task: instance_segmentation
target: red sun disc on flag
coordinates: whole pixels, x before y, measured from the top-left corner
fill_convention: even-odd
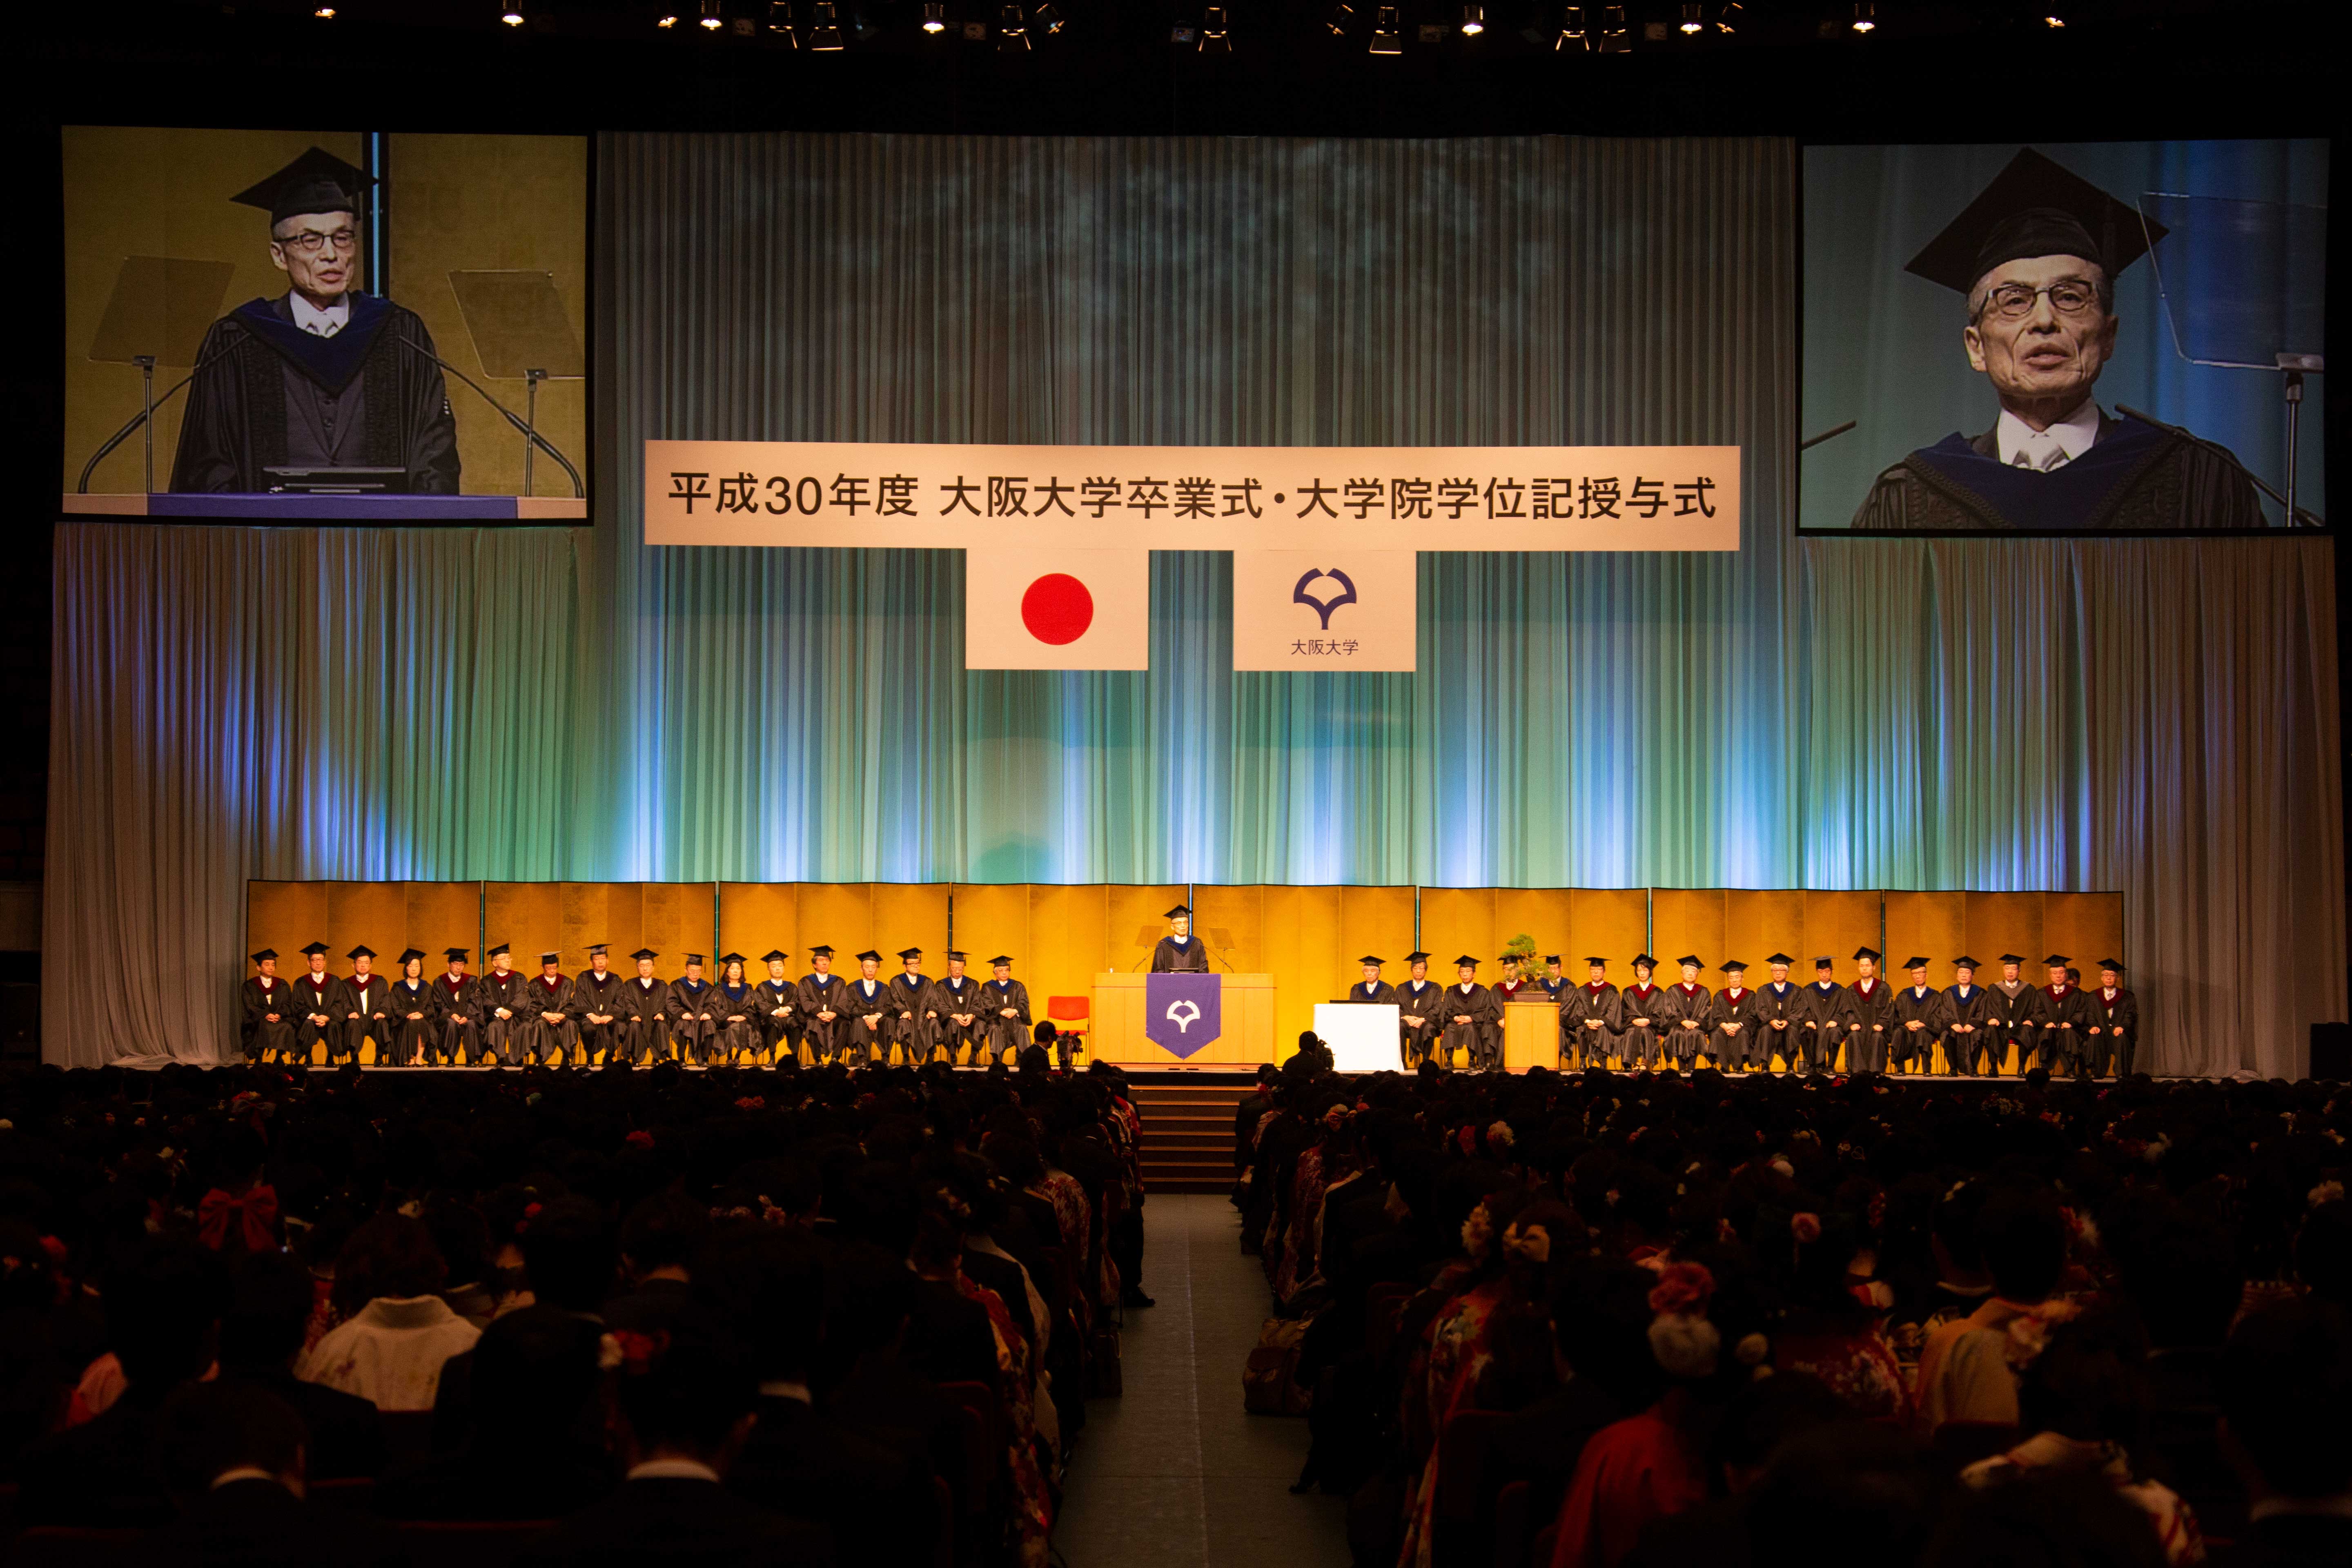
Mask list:
[[[1084,582],[1067,574],[1053,573],[1037,577],[1025,590],[1021,604],[1022,623],[1034,638],[1051,646],[1065,646],[1076,640],[1089,629],[1095,614],[1094,601]]]

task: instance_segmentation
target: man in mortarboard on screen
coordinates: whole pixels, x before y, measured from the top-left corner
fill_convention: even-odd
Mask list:
[[[1207,973],[1209,966],[1206,946],[1192,932],[1192,910],[1181,903],[1166,912],[1171,932],[1159,940],[1154,948],[1150,967],[1151,973]]]
[[[2227,462],[2179,434],[2104,411],[2095,400],[2095,384],[2116,346],[2114,280],[2165,233],[2129,206],[2029,147],[1909,262],[1906,270],[1965,296],[1963,345],[1969,365],[1991,384],[2000,409],[1991,427],[1972,437],[1955,433],[1881,472],[1852,521],[1856,530],[2161,530],[2264,526],[2252,482]]]
[[[404,470],[406,492],[455,494],[460,484],[453,415],[430,333],[415,312],[358,289],[361,198],[373,177],[316,147],[232,199],[269,213],[268,252],[289,285],[282,297],[250,300],[212,325],[200,349],[171,481],[173,491],[266,492],[281,483],[271,468],[377,468]]]

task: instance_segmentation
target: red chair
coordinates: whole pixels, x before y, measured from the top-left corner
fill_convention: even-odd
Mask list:
[[[1090,1015],[1090,998],[1086,996],[1054,995],[1047,999],[1047,1017],[1055,1023],[1057,1033],[1076,1037],[1077,1044],[1073,1049],[1082,1048],[1085,1044]]]

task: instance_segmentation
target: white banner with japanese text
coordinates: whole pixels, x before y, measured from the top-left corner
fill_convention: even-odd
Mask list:
[[[1220,447],[756,442],[650,440],[645,444],[645,540],[654,545],[958,548],[984,544],[1078,548],[1140,545],[1164,550],[1349,549],[1414,551],[1733,551],[1739,545],[1740,451],[1737,447]]]

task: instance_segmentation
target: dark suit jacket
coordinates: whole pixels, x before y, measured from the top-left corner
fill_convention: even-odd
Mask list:
[[[89,1422],[57,1434],[26,1451],[19,1467],[18,1520],[21,1524],[124,1529],[160,1525],[173,1516],[154,1414],[170,1388],[144,1396],[134,1384],[114,1405]]]
[[[605,1454],[579,1446],[534,1442],[518,1447],[486,1435],[462,1449],[383,1479],[374,1489],[371,1504],[376,1513],[390,1519],[441,1521],[545,1520],[562,1518],[608,1497],[616,1486],[616,1475]]]
[[[827,1410],[842,1426],[899,1454],[906,1461],[923,1464],[954,1486],[962,1479],[965,1454],[961,1407],[898,1355],[874,1354],[862,1359],[827,1400]]]
[[[939,1523],[928,1458],[913,1458],[852,1429],[831,1415],[794,1398],[766,1394],[758,1402],[758,1420],[728,1479],[728,1489],[781,1513],[826,1525],[859,1563],[919,1568],[930,1556]]]
[[[144,1544],[141,1562],[226,1568],[303,1568],[332,1563],[339,1568],[387,1568],[408,1562],[407,1553],[393,1531],[352,1514],[304,1502],[273,1481],[247,1479],[197,1495],[186,1504],[178,1521],[160,1531]]]
[[[633,1568],[639,1563],[693,1564],[699,1568],[821,1568],[835,1561],[831,1538],[822,1527],[774,1512],[710,1482],[688,1479],[648,1479],[626,1482],[606,1500],[567,1519],[518,1559],[520,1563],[549,1568]]]
[[[377,1408],[369,1400],[298,1378],[288,1369],[272,1372],[240,1372],[234,1374],[241,1381],[267,1389],[292,1407],[303,1418],[310,1438],[305,1453],[307,1476],[313,1481],[380,1476],[385,1465],[384,1436]]]

